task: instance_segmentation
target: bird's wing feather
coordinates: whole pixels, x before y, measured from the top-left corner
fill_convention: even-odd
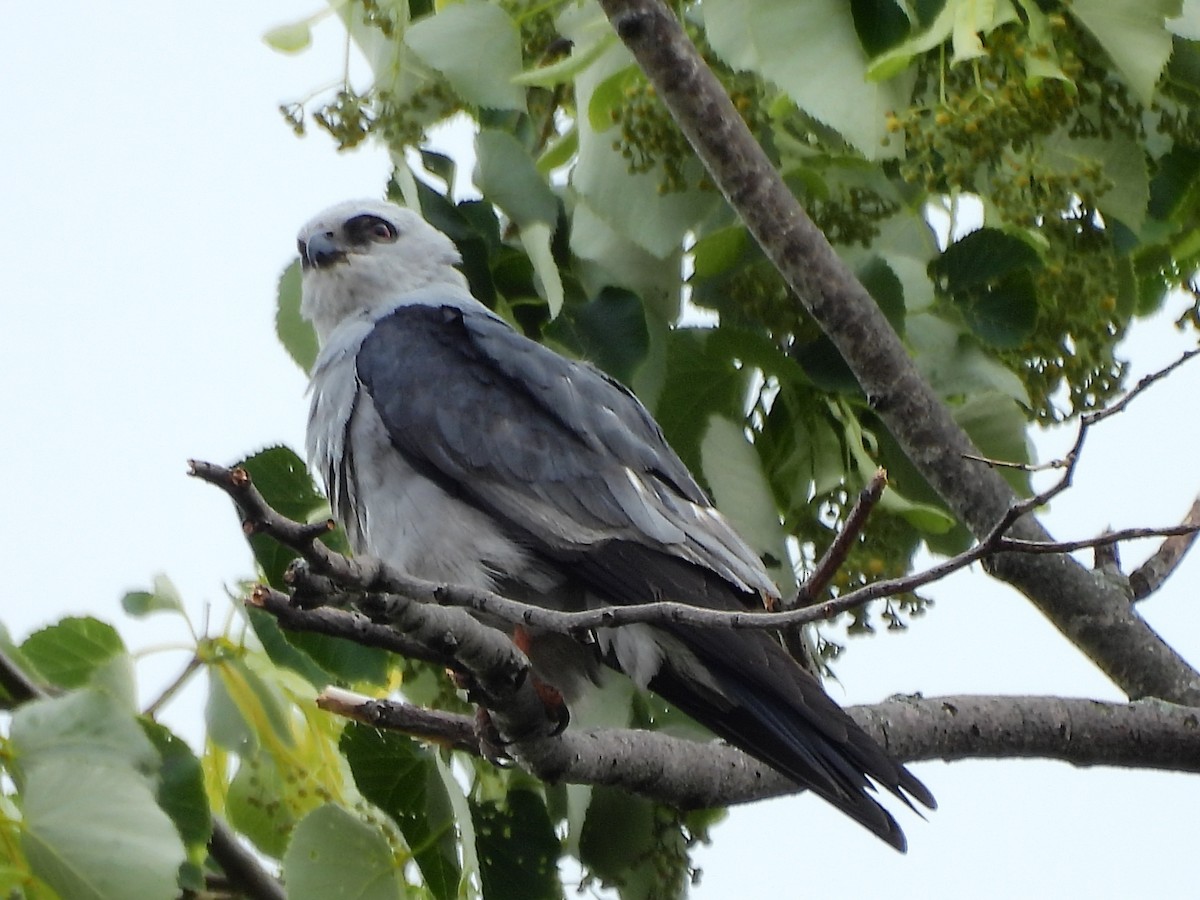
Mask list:
[[[592,367],[566,359],[519,334],[481,308],[404,304],[379,319],[359,349],[356,366],[395,447],[414,465],[457,495],[464,496],[557,552],[572,553],[614,540],[636,542],[711,570],[750,594],[776,592],[759,560],[711,505],[642,405],[629,392]]]

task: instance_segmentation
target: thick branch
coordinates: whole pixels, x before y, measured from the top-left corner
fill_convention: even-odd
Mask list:
[[[880,310],[797,202],[670,11],[658,0],[599,0],[602,7],[734,209],[854,372],[865,394],[912,461],[959,518],[978,538],[988,533],[1015,503],[1013,492],[995,471],[966,457],[980,454],[915,368]],[[1200,704],[1200,676],[1139,617],[1118,588],[1101,583],[1070,557],[1006,554],[992,559],[989,570],[1021,591],[1130,697],[1156,696],[1183,703]],[[1015,524],[1014,538],[1045,542],[1049,536],[1031,515]]]
[[[847,708],[847,712],[899,761],[1029,758],[1059,760],[1078,766],[1107,766],[1200,772],[1200,710],[1154,701],[1120,704],[1068,698],[951,696],[936,698],[897,698],[878,705]],[[568,730],[561,735],[528,740],[510,746],[511,754],[542,780],[617,787],[683,808],[726,806],[800,791],[794,783],[738,750],[720,742],[701,743],[654,732],[624,729]],[[453,745],[479,756],[478,743],[467,739],[474,725],[469,717],[421,710],[400,702],[373,700],[339,691],[335,701],[321,704],[358,721]]]

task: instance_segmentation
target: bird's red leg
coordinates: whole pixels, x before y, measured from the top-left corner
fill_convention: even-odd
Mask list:
[[[561,692],[552,685],[538,678],[536,674],[531,672],[531,684],[546,710],[547,715],[554,724],[552,736],[560,735],[565,729],[570,721],[569,711]],[[528,630],[519,625],[514,627],[511,637],[514,643],[527,657],[531,656],[531,650],[534,639]]]

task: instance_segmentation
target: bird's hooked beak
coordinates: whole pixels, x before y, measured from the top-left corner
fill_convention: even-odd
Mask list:
[[[338,245],[334,233],[329,231],[315,233],[305,238],[299,239],[297,244],[303,270],[308,270],[312,268],[325,269],[345,261],[347,255],[345,250]]]

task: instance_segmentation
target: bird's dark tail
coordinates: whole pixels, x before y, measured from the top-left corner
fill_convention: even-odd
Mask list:
[[[915,811],[914,801],[930,809],[937,807],[932,794],[914,775],[893,759],[826,694],[819,681],[791,657],[774,634],[766,631],[664,625],[653,628],[661,634],[662,664],[647,686],[723,739],[810,789],[900,851],[907,845],[900,827],[873,795],[877,788],[886,789]],[[611,542],[573,561],[575,573],[592,592],[615,603],[650,599],[680,599],[702,608],[724,610],[751,609],[759,600],[702,566],[630,542]],[[619,669],[620,659],[607,660]]]
[[[826,694],[818,681],[790,658],[785,650],[766,632],[737,632],[671,628],[703,664],[723,695],[724,702],[715,702],[709,690],[698,694],[693,680],[679,675],[668,661],[650,685],[651,689],[730,743],[749,753],[811,790],[901,852],[906,851],[906,838],[892,815],[871,795],[877,786],[886,789],[915,811],[913,800],[930,809],[937,808],[932,794],[911,772],[895,761]]]

